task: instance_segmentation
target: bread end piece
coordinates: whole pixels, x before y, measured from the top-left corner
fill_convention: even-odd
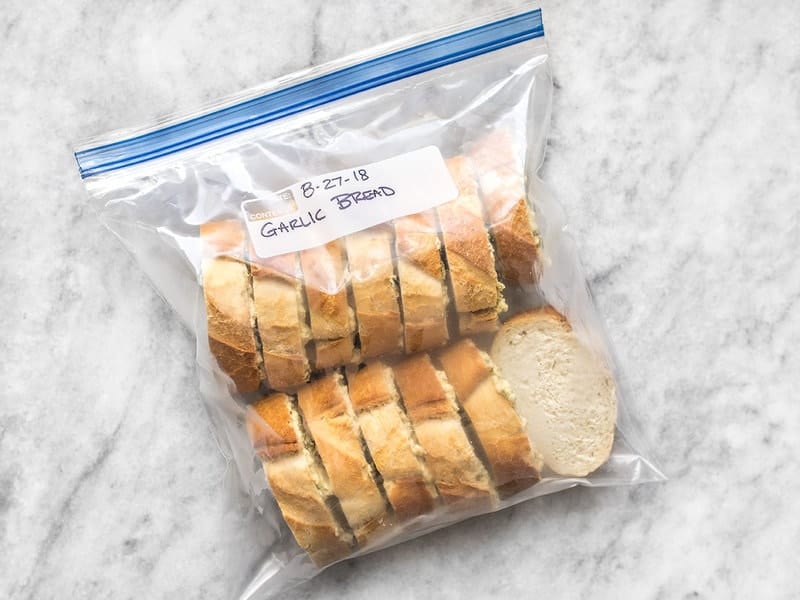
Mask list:
[[[207,314],[209,347],[222,370],[231,377],[239,393],[250,393],[258,390],[261,378],[260,361],[250,314],[250,281],[247,266],[243,261],[244,249],[244,233],[240,222],[233,220],[205,224],[200,227],[204,256],[202,267],[203,275],[203,288]]]
[[[546,466],[560,475],[582,477],[594,471],[608,460],[614,441],[616,414],[616,399],[613,379],[606,365],[577,339],[566,318],[550,307],[520,313],[508,320],[495,337],[491,350],[491,357],[515,393],[518,411],[527,421],[527,431],[532,443],[542,453]]]

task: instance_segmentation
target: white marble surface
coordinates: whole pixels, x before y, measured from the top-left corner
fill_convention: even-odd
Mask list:
[[[631,408],[670,483],[628,489],[576,490],[537,500],[332,569],[284,597],[395,598],[788,598],[800,595],[800,460],[800,260],[800,9],[795,1],[685,0],[598,3],[558,0],[543,4],[557,84],[551,146],[544,173],[565,206],[598,302],[634,390]],[[4,0],[0,9],[0,489],[0,598],[226,598],[250,566],[240,544],[250,536],[227,511],[226,463],[215,444],[194,383],[194,345],[121,247],[88,210],[70,151],[74,140],[121,125],[134,125],[379,41],[505,2],[401,0],[387,4],[314,0],[123,2]]]

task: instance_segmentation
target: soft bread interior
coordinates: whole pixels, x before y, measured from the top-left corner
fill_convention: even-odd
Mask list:
[[[532,443],[543,455],[545,464],[558,474],[568,476],[585,476],[600,467],[608,458],[613,444],[616,415],[615,393],[612,377],[603,363],[577,339],[565,318],[548,308],[526,312],[516,316],[507,322],[496,336],[491,349],[491,357],[515,393],[517,410],[527,419],[526,428]]]

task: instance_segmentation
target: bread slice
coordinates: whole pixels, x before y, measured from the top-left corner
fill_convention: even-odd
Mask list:
[[[315,368],[320,369],[331,368],[352,362],[355,358],[354,351],[355,321],[353,311],[349,304],[347,289],[347,267],[343,259],[342,245],[338,240],[325,245],[301,251],[300,256],[310,320],[311,334],[314,340],[315,356]]]
[[[364,452],[360,431],[347,397],[347,391],[341,373],[335,371],[303,387],[298,390],[298,403],[330,480],[332,490],[340,502],[342,510],[359,543],[364,545],[388,523],[387,507]]]
[[[299,545],[308,553],[316,565],[320,567],[345,557],[351,552],[354,544],[352,534],[347,531],[346,524],[340,523],[331,507],[335,502],[331,493],[326,473],[320,464],[304,431],[291,397],[283,393],[275,393],[254,403],[248,412],[247,421],[248,431],[255,450],[262,461],[267,481],[287,524]]]
[[[250,279],[247,266],[244,261],[244,232],[242,224],[235,220],[206,223],[200,227],[200,236],[203,247],[203,260],[202,265],[203,287],[207,314],[209,347],[220,367],[232,379],[239,393],[250,393],[258,390],[261,377],[261,361],[251,319]]]
[[[405,352],[409,354],[438,347],[446,343],[449,338],[447,319],[448,298],[443,264],[441,258],[441,243],[438,235],[435,212],[431,210],[395,219],[393,223],[395,232],[395,251],[397,259],[397,272],[402,302]]]
[[[251,245],[250,254],[255,319],[261,342],[261,350],[268,383],[273,390],[291,390],[309,380],[310,367],[305,348],[310,336],[306,320],[306,310],[302,290],[302,278],[297,253],[291,253],[264,259],[257,257]]]
[[[488,355],[478,349],[470,339],[465,338],[441,351],[438,356],[446,375],[471,422],[474,431],[487,459],[489,470],[500,497],[507,497],[531,486],[539,480],[539,472],[543,465],[542,456],[533,450],[525,430],[525,424],[515,410],[513,394],[508,385],[499,378]]]
[[[379,361],[373,361],[357,372],[348,373],[348,387],[350,399],[372,459],[383,481],[383,487],[398,519],[402,521],[430,512],[434,507],[437,495],[431,476],[423,458],[424,452],[417,441],[408,418],[399,403],[399,396],[391,368]]]
[[[407,358],[393,367],[398,389],[418,441],[425,453],[425,459],[440,497],[446,505],[473,508],[477,507],[488,508],[496,504],[497,496],[486,469],[476,454],[465,432],[456,404],[453,390],[443,373],[435,369],[429,356],[423,353]]]
[[[609,457],[614,439],[616,408],[614,382],[608,369],[591,350],[578,341],[566,319],[552,308],[548,307],[521,313],[508,320],[495,337],[491,350],[492,358],[515,392],[518,411],[527,419],[527,429],[531,442],[543,454],[545,465],[560,475],[582,477],[599,468]]]
[[[395,279],[392,250],[392,233],[388,226],[377,226],[346,236],[345,242],[360,343],[360,355],[364,359],[402,351],[403,333],[397,287]]]
[[[529,284],[537,281],[536,266],[540,248],[540,241],[533,211],[526,199],[524,174],[522,161],[515,151],[511,132],[506,129],[499,129],[486,136],[476,144],[470,155],[479,177],[480,187],[497,256],[497,262],[501,277],[507,284]]]
[[[478,196],[476,179],[468,160],[461,155],[447,160],[447,166],[459,191],[458,197],[453,201],[440,205],[437,209],[446,256],[449,281],[457,314],[460,333],[467,334],[495,329],[499,326],[498,315],[507,309],[502,293],[503,286],[498,279],[493,251],[484,222],[482,206]]]

